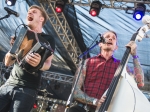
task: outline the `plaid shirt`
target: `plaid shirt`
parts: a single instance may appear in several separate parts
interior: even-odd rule
[[[115,59],[114,57],[113,59],[113,55],[109,60],[106,60],[101,54],[95,57],[89,58],[89,59],[87,63],[87,69],[85,81],[85,93],[91,97],[94,97],[100,99],[103,94],[109,86],[113,77],[118,66],[120,62],[120,61]]]

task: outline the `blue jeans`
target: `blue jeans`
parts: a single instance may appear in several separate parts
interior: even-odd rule
[[[37,92],[36,90],[23,87],[17,87],[8,85],[4,85],[0,87],[0,112],[8,112],[6,111],[13,112],[30,112],[31,108],[32,109],[34,102],[36,98]]]

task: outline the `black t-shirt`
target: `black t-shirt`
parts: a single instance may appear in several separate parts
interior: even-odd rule
[[[27,88],[37,89],[39,86],[41,78],[41,74],[43,72],[39,70],[36,72],[36,76],[35,74],[32,74],[28,72],[27,71],[22,69],[23,68],[19,66],[17,62],[18,61],[16,61],[12,70],[9,78],[6,83],[10,85],[20,86],[29,87]],[[39,35],[38,33],[39,41],[42,41],[41,38],[42,37],[49,42],[50,46],[51,46],[52,50],[55,50],[55,42],[54,38],[46,34],[42,33],[40,33]],[[46,57],[48,57],[51,55],[49,54],[50,55]]]

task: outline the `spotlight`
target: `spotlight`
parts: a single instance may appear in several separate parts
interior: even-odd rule
[[[38,106],[37,101],[36,99],[33,105],[33,107],[35,110]]]
[[[35,104],[34,103],[33,108],[37,108],[37,104]]]
[[[136,20],[141,20],[145,14],[146,8],[146,6],[144,4],[140,3],[138,3],[133,13],[133,18]]]
[[[10,6],[11,6],[15,5],[16,1],[17,0],[5,0],[5,3]]]
[[[65,5],[65,2],[62,0],[57,0],[55,6],[55,11],[58,13],[64,12],[63,11]]]
[[[91,14],[91,16],[98,16],[101,8],[102,7],[102,3],[99,1],[93,1],[91,4],[89,14]]]

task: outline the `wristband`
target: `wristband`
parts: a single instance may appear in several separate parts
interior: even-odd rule
[[[135,59],[139,58],[136,54],[135,56],[134,54],[133,59]]]

